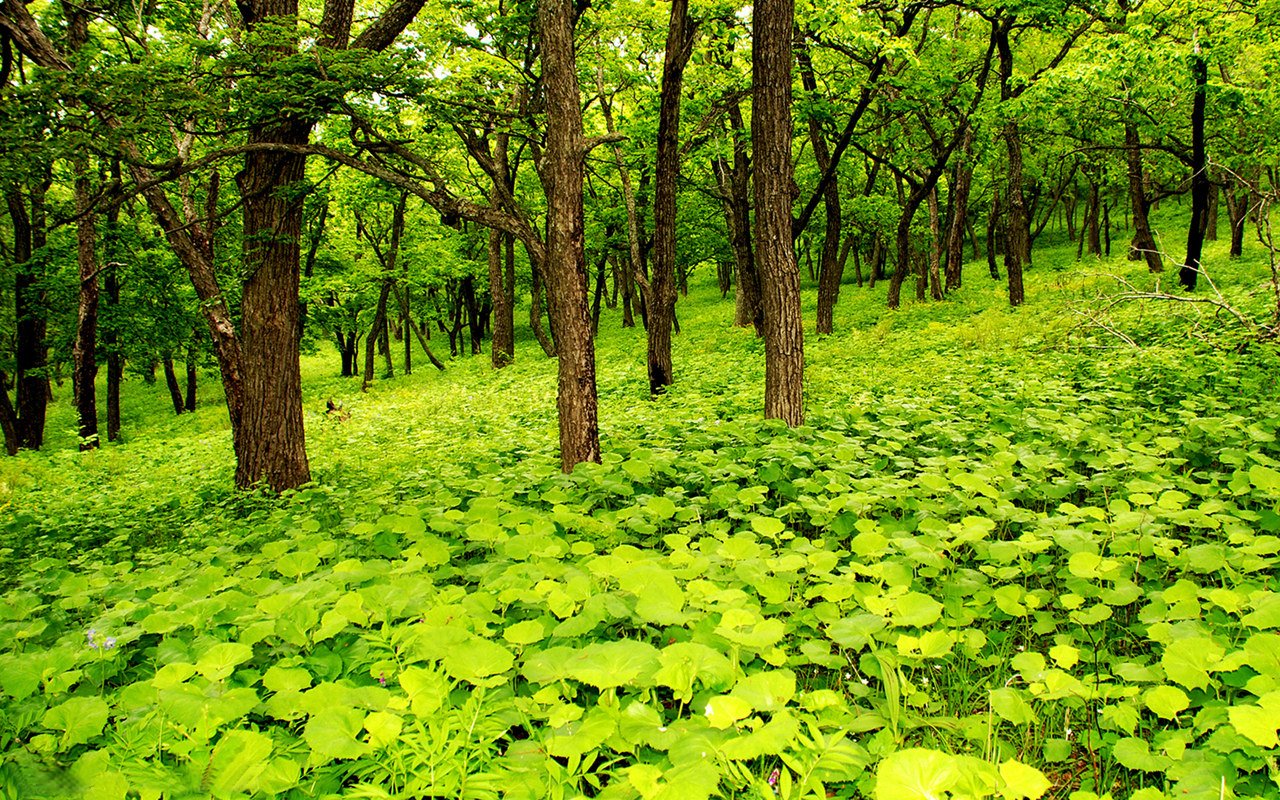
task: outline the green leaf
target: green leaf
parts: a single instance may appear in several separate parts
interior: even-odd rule
[[[1189,707],[1189,698],[1183,691],[1174,686],[1164,685],[1148,690],[1143,699],[1147,707],[1159,716],[1165,719],[1175,719],[1178,713]]]
[[[305,727],[303,738],[313,751],[313,763],[322,763],[332,758],[347,759],[357,758],[370,751],[371,746],[356,739],[363,729],[366,713],[359,709],[347,707],[327,708],[310,717]]]
[[[211,646],[196,663],[195,668],[202,675],[212,681],[220,681],[231,675],[237,665],[253,657],[253,649],[247,645],[238,643],[221,643]]]
[[[321,559],[313,552],[306,551],[302,552],[291,552],[282,556],[276,561],[275,568],[281,575],[291,578],[295,578],[312,571],[319,565]]]
[[[1256,487],[1264,491],[1280,493],[1280,471],[1261,465],[1254,464],[1249,471],[1249,480]]]
[[[1260,698],[1257,705],[1234,705],[1228,709],[1228,715],[1232,726],[1241,734],[1259,746],[1268,749],[1280,746],[1280,738],[1276,735],[1280,725],[1280,692],[1270,692]]]
[[[109,717],[109,708],[106,702],[99,697],[76,697],[48,710],[43,717],[42,724],[47,728],[64,732],[59,741],[59,750],[65,750],[80,744],[84,744],[101,733]]]
[[[1189,689],[1204,689],[1211,683],[1208,670],[1220,660],[1224,650],[1213,641],[1205,637],[1194,637],[1175,641],[1168,645],[1161,661],[1167,677]]]
[[[656,671],[659,665],[657,649],[646,643],[633,640],[620,640],[589,645],[581,650],[577,657],[571,659],[568,665],[568,672],[571,677],[579,681],[601,689],[611,688],[635,682],[643,676],[649,677]]]
[[[398,739],[403,726],[403,719],[398,715],[390,712],[380,711],[368,714],[363,723],[364,728],[369,734],[369,743],[376,748],[381,748],[395,743]]]
[[[783,669],[753,674],[741,680],[734,686],[731,695],[746,701],[755,711],[775,712],[781,710],[795,695],[796,683],[795,674],[790,670]]]
[[[503,631],[503,638],[510,643],[518,645],[526,645],[538,642],[545,638],[546,632],[543,623],[537,620],[525,620],[509,626]]]
[[[1039,770],[1015,760],[1010,760],[1002,763],[999,768],[999,773],[1005,784],[1000,788],[1001,795],[1008,800],[1019,800],[1024,797],[1034,800],[1040,797],[1053,785]]]
[[[229,731],[218,741],[208,773],[214,777],[210,788],[215,792],[229,794],[243,791],[254,784],[267,765],[273,746],[271,738],[255,731],[241,729]]]
[[[899,627],[910,626],[923,627],[931,625],[941,617],[943,605],[929,596],[918,592],[909,592],[894,601],[891,619],[894,625]]]
[[[1017,725],[1025,725],[1034,723],[1036,719],[1035,714],[1019,690],[1008,686],[992,691],[990,699],[992,710],[1002,718]]]
[[[660,519],[670,519],[675,515],[678,509],[674,502],[664,496],[653,496],[646,502],[645,507],[649,512]]]
[[[726,689],[733,680],[734,672],[729,659],[716,650],[701,643],[683,642],[670,645],[662,650],[659,656],[660,667],[653,677],[657,684],[671,688],[678,699],[687,702],[691,699],[694,680],[711,690]]]
[[[955,758],[942,752],[917,748],[910,748],[896,751],[881,761],[877,770],[874,800],[940,800],[948,790],[959,782],[961,777]]]
[[[642,563],[618,576],[621,589],[636,595],[636,615],[644,621],[659,625],[681,625],[688,617],[683,613],[685,594],[670,572],[654,564]]]
[[[1151,754],[1148,742],[1134,737],[1125,737],[1116,742],[1111,753],[1118,763],[1130,769],[1152,772],[1163,772],[1174,762],[1166,756]]]
[[[784,523],[776,518],[756,515],[753,515],[750,519],[750,523],[753,530],[759,535],[772,538],[782,533],[785,529]]]
[[[736,722],[749,716],[752,710],[750,703],[739,697],[728,695],[723,695],[709,699],[704,709],[704,714],[712,726],[718,729],[725,729],[731,726]]]
[[[476,637],[472,638],[450,648],[442,660],[442,666],[451,676],[477,684],[482,679],[503,673],[510,669],[514,661],[514,656],[507,648],[491,640]]]

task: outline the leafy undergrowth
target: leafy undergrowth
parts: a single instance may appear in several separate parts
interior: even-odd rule
[[[1065,351],[1052,297],[1081,287],[1047,274],[1022,311],[1002,309],[994,288],[968,288],[950,302],[884,313],[875,298],[846,286],[841,334],[809,343],[809,424],[793,431],[758,418],[763,351],[752,335],[725,327],[728,306],[702,286],[682,309],[676,388],[657,401],[643,395],[642,332],[604,328],[599,361],[604,462],[561,475],[554,454],[554,365],[528,356],[495,375],[474,358],[449,371],[379,382],[369,394],[312,374],[307,407],[342,398],[351,418],[307,417],[316,484],[280,500],[232,495],[225,431],[167,428],[97,454],[23,456],[27,478],[6,471],[6,592],[0,602],[0,788],[20,797],[183,797],[750,798],[1133,797],[1142,800],[1280,796],[1276,759],[1280,721],[1280,459],[1274,350],[1220,351],[1181,339],[1179,320],[1146,308],[1126,319],[1154,341],[1146,351]]]

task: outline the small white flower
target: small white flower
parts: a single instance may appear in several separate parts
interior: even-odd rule
[[[708,703],[705,708],[704,714],[709,717],[713,714],[712,706]]]
[[[1064,737],[1068,740],[1070,740],[1073,734],[1072,728],[1066,728],[1064,731]]]
[[[660,731],[658,732],[666,732],[668,727],[664,726],[659,726],[658,730]]]
[[[864,677],[860,679],[861,683],[865,686],[869,685],[869,682],[867,678]]]
[[[925,686],[929,686],[929,679],[925,676],[922,680],[922,684]]]

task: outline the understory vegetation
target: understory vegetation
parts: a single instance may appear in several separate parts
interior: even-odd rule
[[[79,454],[68,397],[51,416],[48,450],[1,462],[0,797],[708,798],[1280,798],[1280,584],[1280,461],[1275,344],[1247,342],[1230,316],[1186,317],[1187,306],[1149,301],[1102,310],[1115,273],[1151,289],[1144,265],[1111,260],[1084,272],[1066,249],[1037,252],[1025,308],[1009,309],[1000,284],[974,272],[948,301],[885,310],[881,292],[845,285],[832,336],[806,341],[808,424],[792,429],[760,418],[764,348],[706,278],[680,303],[674,387],[649,398],[642,332],[604,317],[598,342],[602,461],[561,474],[556,450],[555,369],[525,332],[515,364],[495,373],[484,356],[370,386],[337,377],[337,354],[321,348],[304,359],[307,434],[315,482],[280,499],[236,492],[224,409],[165,418],[163,388],[127,384],[125,442]],[[1267,267],[1254,254],[1242,261],[1206,258],[1226,302],[1264,320],[1273,301]]]

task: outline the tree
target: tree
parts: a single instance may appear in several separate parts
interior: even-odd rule
[[[752,104],[753,179],[756,202],[754,251],[760,277],[766,358],[765,417],[782,419],[789,427],[804,424],[803,384],[804,366],[803,331],[799,292],[799,276],[792,243],[791,81],[791,65],[794,0],[762,0],[754,6],[752,56],[754,90]]]

